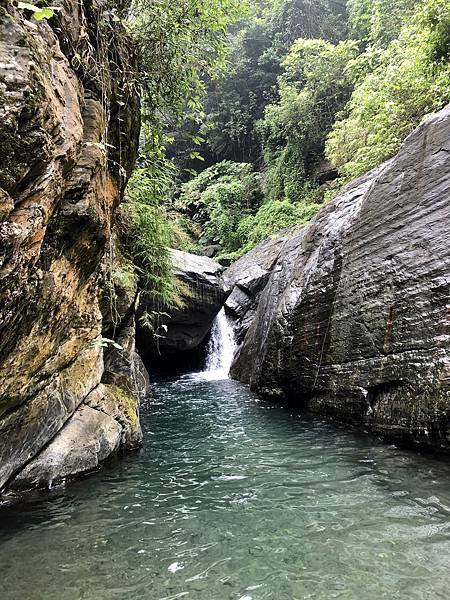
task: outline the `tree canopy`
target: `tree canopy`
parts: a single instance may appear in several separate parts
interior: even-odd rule
[[[244,3],[234,0],[158,0],[134,0],[130,26],[140,54],[144,128],[140,169],[130,184],[129,202],[135,207],[134,247],[139,247],[139,231],[149,227],[149,220],[142,219],[142,205],[150,206],[155,222],[158,214],[167,226],[144,238],[148,247],[159,248],[158,265],[168,242],[200,252],[204,246],[214,245],[220,258],[231,260],[287,225],[306,223],[350,178],[360,174],[393,155],[409,132],[430,112],[440,109],[450,98],[450,12],[447,0],[260,0]],[[140,185],[144,193],[135,194]]]

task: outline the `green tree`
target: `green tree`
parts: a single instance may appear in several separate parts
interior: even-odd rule
[[[230,66],[226,76],[209,84],[205,107],[206,121],[203,134],[207,142],[203,149],[207,164],[225,159],[259,164],[261,160],[261,150],[259,137],[255,128],[256,122],[263,117],[265,107],[278,99],[277,77],[282,73],[282,61],[295,39],[317,37],[335,41],[341,38],[345,31],[345,3],[336,0],[275,0],[267,3],[261,0],[253,5],[253,9],[231,37]]]
[[[323,159],[325,140],[333,124],[337,112],[344,107],[352,91],[351,80],[347,72],[347,66],[357,53],[357,45],[351,41],[341,42],[335,45],[324,40],[310,39],[299,39],[294,44],[283,62],[284,72],[279,79],[279,88],[280,100],[266,108],[264,119],[259,124],[259,131],[263,142],[264,156],[267,167],[267,199],[287,199],[295,203],[301,194],[302,187],[308,179],[314,179],[314,170]]]
[[[447,0],[426,0],[421,2],[410,22],[402,28],[399,36],[381,54],[374,69],[357,74],[356,87],[345,110],[335,124],[327,142],[327,155],[346,179],[356,176],[374,167],[395,153],[404,139],[427,113],[440,109],[450,100],[450,12]],[[360,63],[367,58],[363,55],[356,63]]]
[[[302,202],[294,204],[286,200],[273,200],[261,206],[255,215],[250,215],[241,220],[237,233],[240,239],[241,247],[232,258],[236,258],[246,252],[265,239],[277,233],[282,229],[294,225],[300,225],[306,223],[316,214],[320,207],[320,204]]]
[[[238,0],[179,0],[175,3],[171,0],[133,0],[133,17],[130,24],[138,49],[140,61],[140,83],[143,89],[144,117],[155,126],[160,125],[167,126],[177,119],[198,118],[202,113],[202,101],[205,89],[205,78],[215,78],[225,68],[227,48],[226,38],[229,25],[241,16],[246,3]]]
[[[246,4],[239,0],[179,0],[175,2],[168,0],[134,0],[130,17],[128,22],[138,56],[139,68],[139,82],[142,92],[142,119],[144,124],[139,162],[140,166],[133,174],[128,184],[125,202],[120,213],[119,224],[125,251],[133,261],[140,280],[141,289],[159,306],[174,306],[180,302],[180,289],[173,272],[168,247],[185,242],[186,238],[166,200],[172,193],[177,171],[173,162],[166,157],[166,149],[171,140],[167,130],[174,124],[188,120],[196,122],[203,118],[202,107],[206,79],[214,79],[225,67],[226,61],[228,25],[241,16]]]
[[[204,244],[219,243],[225,252],[236,251],[240,246],[240,239],[237,233],[238,225],[242,218],[254,212],[261,203],[262,197],[260,182],[260,175],[254,171],[252,165],[245,163],[236,163],[229,161],[222,161],[200,173],[197,177],[186,183],[182,187],[180,196],[176,203],[177,207],[188,215],[201,226],[200,242]]]
[[[400,31],[406,20],[410,18],[418,4],[417,0],[348,0],[347,5],[347,9],[349,14],[350,28],[353,37],[366,45],[386,47],[392,41],[398,37]]]

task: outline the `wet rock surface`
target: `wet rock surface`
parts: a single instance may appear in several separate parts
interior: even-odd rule
[[[101,383],[89,394],[66,422],[63,427],[51,441],[48,446],[27,464],[10,483],[11,489],[22,490],[45,486],[96,470],[104,461],[120,452],[127,451],[140,447],[142,442],[142,433],[139,421],[138,406],[135,398],[116,385]]]
[[[205,256],[200,256],[176,250],[171,250],[176,275],[182,286],[183,307],[169,310],[163,307],[157,307],[142,300],[139,309],[139,315],[157,313],[157,317],[154,323],[154,335],[138,321],[137,342],[140,351],[149,363],[163,359],[168,356],[177,356],[178,361],[183,362],[183,355],[189,356],[193,351],[200,351],[204,344],[214,319],[224,303],[229,291],[222,276],[223,268],[220,264]]]
[[[225,303],[225,311],[232,319],[237,343],[241,343],[255,315],[261,293],[264,289],[269,279],[272,269],[286,244],[299,228],[291,226],[275,237],[264,241],[227,268],[224,274],[225,285],[231,292]]]
[[[57,484],[69,477],[93,471],[106,459],[117,452],[120,445],[121,427],[115,420],[99,411],[82,404],[75,412],[63,428],[43,451],[25,467],[11,483],[10,488],[17,490],[23,490]]]
[[[395,441],[450,450],[450,345],[448,311],[450,276],[450,112],[448,107],[429,119],[409,136],[396,157],[348,185],[338,197],[323,208],[311,223],[293,234],[283,244],[258,303],[240,351],[232,368],[232,375],[261,393],[276,398],[285,398],[312,411],[345,421],[360,424]],[[242,323],[252,315],[252,304],[238,297],[242,286],[239,281],[228,301],[237,300],[230,308]],[[239,277],[245,257],[232,267]],[[259,265],[248,269],[257,279]]]
[[[54,18],[37,22],[29,9],[19,10],[11,3],[2,4],[0,15],[0,97],[0,136],[2,143],[0,162],[0,489],[52,441],[114,366],[105,365],[111,348],[101,340],[110,319],[103,310],[101,291],[111,279],[111,255],[114,244],[114,216],[137,153],[139,122],[139,97],[131,79],[134,58],[125,32],[103,12],[103,6],[94,0],[68,1],[61,4]],[[116,311],[113,336],[128,329],[128,344],[124,343],[122,357],[132,373],[131,360],[135,351],[130,339],[133,322],[134,297]],[[135,399],[136,411],[139,393],[124,367],[120,386]],[[79,472],[82,457],[74,462]],[[83,415],[92,414],[89,409],[83,409]],[[66,474],[70,460],[62,468]]]

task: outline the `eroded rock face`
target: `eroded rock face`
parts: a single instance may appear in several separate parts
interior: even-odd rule
[[[94,471],[107,459],[125,449],[139,448],[141,444],[142,436],[138,414],[138,406],[134,400],[117,385],[99,384],[84,400],[45,449],[41,452],[22,469],[11,483],[12,489],[19,490],[45,486],[50,482],[56,484],[68,478]]]
[[[129,75],[133,65],[133,54],[124,32],[116,22],[109,22],[101,3],[94,0],[54,2],[60,9],[50,21],[35,22],[30,11],[18,10],[10,2],[0,8],[0,138],[2,151],[0,157],[0,489],[51,441],[105,377],[104,357],[110,348],[101,346],[103,317],[100,305],[100,290],[109,279],[115,211],[136,158],[139,124],[139,98]],[[117,327],[122,328],[123,314],[117,314]],[[129,381],[130,397],[138,397]],[[132,356],[134,347],[123,352]]]
[[[450,269],[450,108],[446,108],[429,119],[409,136],[397,156],[377,169],[348,185],[336,199],[322,209],[311,223],[293,234],[282,249],[259,300],[258,307],[232,370],[233,376],[251,385],[253,389],[273,397],[284,397],[317,412],[360,424],[394,440],[434,447],[450,449],[450,337],[448,314]]]
[[[269,279],[272,270],[277,260],[287,243],[299,228],[291,226],[275,237],[264,241],[231,265],[224,273],[223,277],[227,288],[232,290],[225,304],[225,310],[232,320],[234,326],[236,341],[239,345],[242,342],[255,315],[261,293],[264,289]]]
[[[159,314],[153,326],[158,337],[152,335],[144,326],[138,324],[138,346],[149,362],[154,362],[169,356],[177,356],[177,361],[183,362],[183,356],[200,348],[204,342],[214,319],[226,300],[229,291],[222,277],[223,267],[211,259],[205,256],[200,256],[176,250],[171,251],[177,277],[184,287],[183,304],[181,308],[168,310],[150,305],[144,300],[140,302],[139,313],[158,311]]]
[[[46,486],[53,483],[58,484],[68,477],[93,471],[105,460],[119,451],[121,439],[121,426],[112,418],[103,412],[82,404],[75,412],[47,447],[22,470],[18,474],[11,484],[12,489],[20,490]]]

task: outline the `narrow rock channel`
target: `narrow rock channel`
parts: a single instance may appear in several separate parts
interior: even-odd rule
[[[450,583],[450,16],[446,0],[57,0],[0,0],[0,600],[448,600]]]

